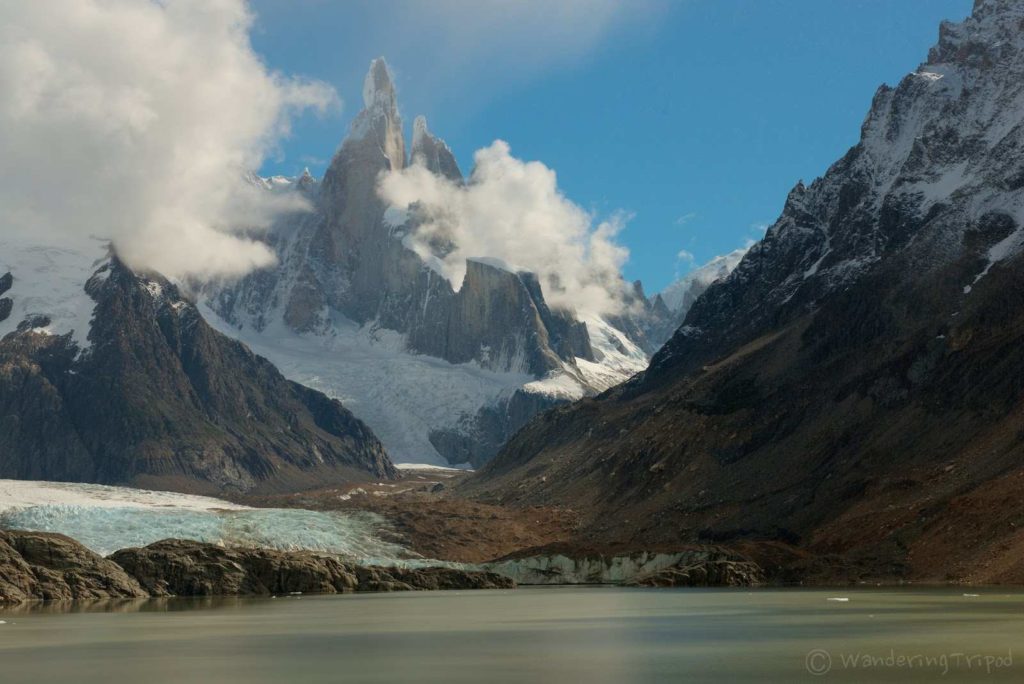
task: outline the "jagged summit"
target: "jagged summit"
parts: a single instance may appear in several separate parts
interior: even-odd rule
[[[365,105],[311,197],[313,212],[291,217],[269,233],[279,264],[222,287],[212,285],[208,303],[224,324],[220,329],[241,338],[297,378],[352,399],[358,415],[366,420],[400,461],[479,464],[489,458],[505,440],[539,410],[608,388],[642,369],[648,357],[626,321],[580,320],[568,311],[550,309],[537,277],[495,266],[485,253],[467,265],[467,276],[457,291],[431,262],[451,246],[441,239],[423,256],[409,246],[408,238],[420,219],[414,212],[387,206],[377,191],[381,176],[414,163],[457,184],[464,180],[451,149],[429,130],[425,117],[415,119],[408,160],[392,74],[382,58],[371,62],[363,92]]]
[[[1020,24],[1024,18],[1024,4],[1009,0],[983,0],[976,2],[971,16],[963,22],[944,22],[940,25],[939,42],[929,53],[927,64],[951,63],[966,67],[986,68],[1020,59],[1021,48],[1024,43],[1024,27]]]
[[[412,143],[410,155],[410,163],[420,163],[433,172],[444,176],[450,180],[457,181],[462,181],[462,174],[452,151],[444,141],[434,135],[429,131],[426,118],[420,114],[414,121]]]
[[[316,186],[317,182],[316,178],[311,173],[308,167],[305,167],[300,175],[296,180],[295,183],[298,188],[302,190],[308,190]]]
[[[413,159],[416,155],[417,151],[422,151],[425,144],[434,137],[429,130],[427,120],[424,115],[418,115],[414,120],[411,153]]]
[[[399,169],[405,167],[405,148],[401,130],[402,126],[392,74],[383,57],[372,60],[364,80],[363,93],[364,108],[353,121],[349,134],[332,162],[333,168],[348,150],[349,156],[383,157],[389,169]]]
[[[364,80],[363,91],[364,108],[368,110],[373,109],[378,109],[397,112],[397,99],[391,71],[383,56],[371,61],[368,72]]]
[[[1024,17],[1024,7],[1016,0],[975,0],[972,9],[972,17],[977,18],[984,18],[996,15],[1015,17]]]

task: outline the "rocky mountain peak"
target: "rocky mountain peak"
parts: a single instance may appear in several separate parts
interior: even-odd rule
[[[1024,6],[1010,0],[977,0],[971,16],[963,22],[944,22],[940,25],[939,42],[929,53],[928,64],[950,63],[968,67],[984,68],[1019,60],[1024,40]]]
[[[433,172],[454,181],[462,181],[462,174],[451,150],[445,142],[431,133],[428,128],[426,118],[422,115],[415,118],[413,129],[413,135],[410,156],[410,163],[420,163]]]
[[[317,182],[306,166],[295,182],[296,186],[301,190],[308,190],[314,187]]]
[[[409,235],[418,228],[418,213],[387,206],[377,190],[381,176],[406,166],[406,150],[393,77],[382,58],[370,63],[363,94],[365,104],[315,192],[310,194],[313,212],[291,216],[270,231],[269,240],[278,256],[278,267],[257,272],[227,286],[211,288],[208,300],[229,334],[239,335],[299,379],[355,399],[357,409],[399,459],[482,463],[538,410],[606,389],[641,369],[652,349],[638,326],[624,315],[617,320],[581,320],[568,310],[551,310],[536,275],[512,270],[483,254],[467,263],[466,277],[458,289],[434,268],[433,262],[410,247]],[[429,130],[425,117],[415,119],[408,161],[456,184],[464,180],[451,148]],[[266,334],[279,321],[306,350],[301,359]],[[655,314],[640,292],[635,298],[646,319]],[[433,257],[452,248],[445,239],[436,241]]]
[[[350,163],[353,157],[358,157],[361,164],[366,165],[364,161],[372,162],[367,166],[381,166],[381,163],[372,163],[375,158],[391,169],[402,169],[405,165],[405,148],[395,86],[391,72],[383,58],[377,58],[372,61],[364,81],[363,92],[364,107],[353,121],[349,134],[331,164],[332,169],[340,164]]]
[[[364,109],[378,111],[397,115],[397,98],[392,75],[384,58],[380,57],[372,60],[367,74],[364,80],[363,93]]]

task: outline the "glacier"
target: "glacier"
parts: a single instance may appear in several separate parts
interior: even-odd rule
[[[385,520],[376,514],[361,512],[326,512],[297,509],[252,508],[213,498],[112,486],[70,483],[0,480],[0,528],[55,532],[74,538],[92,550],[104,556],[123,548],[143,546],[165,538],[180,538],[236,547],[319,551],[364,564],[405,565],[424,562],[399,544],[384,538],[391,532]]]

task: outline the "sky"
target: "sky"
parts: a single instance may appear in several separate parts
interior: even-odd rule
[[[942,19],[959,20],[969,14],[972,0],[631,0],[563,0],[559,2],[362,0],[253,0],[252,46],[270,70],[315,79],[334,87],[343,103],[293,118],[290,133],[263,162],[262,174],[296,175],[306,166],[319,177],[360,107],[363,76],[372,57],[385,56],[395,74],[407,136],[415,115],[426,114],[432,130],[447,141],[467,174],[475,152],[500,139],[507,142],[515,158],[540,161],[556,172],[560,191],[600,221],[623,212],[629,219],[616,239],[630,250],[624,276],[643,281],[648,292],[658,291],[693,267],[760,237],[780,211],[787,193],[798,180],[811,181],[855,143],[873,94],[881,83],[895,84],[925,59]]]

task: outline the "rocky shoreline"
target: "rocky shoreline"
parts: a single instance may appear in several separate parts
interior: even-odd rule
[[[672,554],[660,553],[571,557],[558,553],[507,559],[481,564],[480,570],[441,566],[412,568],[357,565],[323,553],[249,548],[228,548],[192,540],[166,539],[144,547],[122,549],[105,558],[65,535],[45,532],[0,530],[0,604],[39,600],[56,601],[172,597],[257,596],[469,589],[509,589],[521,584],[613,584],[642,587],[746,587],[766,584],[765,573],[756,563],[714,549],[686,551]]]
[[[173,539],[163,540],[141,548],[122,549],[105,559],[71,538],[55,533],[0,530],[0,603],[39,600],[115,599],[178,596],[249,596],[306,593],[338,593],[459,589],[512,589],[516,582],[497,573],[441,567],[409,568],[362,566],[345,563],[333,557],[304,551],[287,552],[262,549],[228,549],[202,542]]]

